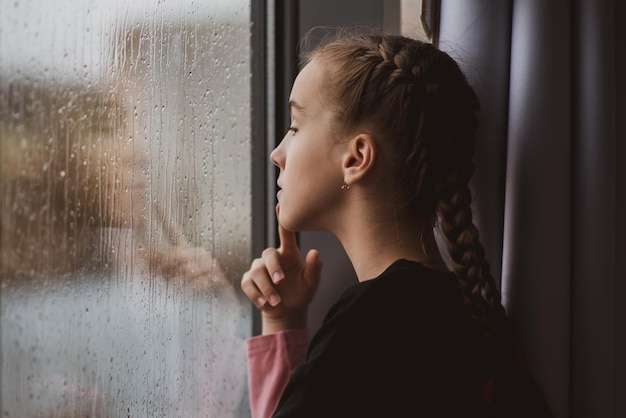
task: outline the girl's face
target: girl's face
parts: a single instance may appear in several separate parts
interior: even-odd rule
[[[279,145],[270,155],[271,161],[281,169],[277,183],[279,188],[277,198],[280,205],[279,223],[288,230],[332,230],[332,223],[341,201],[343,178],[341,166],[341,152],[344,147],[343,143],[332,137],[331,124],[333,113],[328,104],[323,102],[321,91],[323,80],[322,64],[314,60],[303,68],[295,80],[290,97],[291,124],[287,133]]]
[[[112,155],[105,161],[106,175],[104,187],[106,200],[108,204],[107,212],[109,216],[104,219],[108,225],[116,227],[130,227],[141,222],[144,215],[144,206],[146,202],[146,175],[143,171],[147,165],[147,158],[145,150],[139,145],[134,146],[130,143],[116,143],[111,151]]]

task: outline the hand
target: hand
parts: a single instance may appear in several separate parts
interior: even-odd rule
[[[319,285],[321,269],[321,264],[317,250],[309,250],[303,263],[297,243],[295,232],[287,230],[281,226],[279,221],[278,229],[280,242],[280,248],[268,248],[264,250],[261,257],[253,260],[250,268],[243,276],[241,285],[242,290],[255,305],[262,310],[263,322],[263,334],[289,329],[306,327],[306,318],[309,305],[312,301]],[[276,208],[278,216],[280,209],[280,204]]]
[[[166,279],[180,279],[188,282],[196,280],[205,280],[208,278],[220,279],[228,283],[218,261],[206,249],[198,247],[192,247],[186,244],[168,246],[154,255],[157,259],[157,264],[160,272]]]
[[[194,283],[198,285],[207,286],[214,290],[221,290],[235,296],[234,286],[224,273],[218,260],[205,248],[191,246],[179,226],[171,220],[167,210],[159,204],[154,204],[155,215],[165,238],[160,244],[152,249],[152,256],[159,273],[166,279],[188,284]],[[147,240],[148,238],[137,232],[139,239]],[[145,236],[146,231],[142,230]]]

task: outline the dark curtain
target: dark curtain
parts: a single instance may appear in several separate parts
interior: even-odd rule
[[[442,0],[440,46],[460,61],[482,99],[482,119],[477,156],[477,172],[472,187],[478,225],[497,279],[501,281],[504,305],[519,329],[526,350],[529,366],[545,392],[557,418],[626,418],[626,253],[624,216],[626,212],[625,128],[626,112],[626,2],[619,0]]]

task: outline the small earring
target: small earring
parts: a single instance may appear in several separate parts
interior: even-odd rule
[[[345,183],[341,186],[341,190],[342,190],[346,191],[350,189],[350,185],[349,184],[345,184]]]

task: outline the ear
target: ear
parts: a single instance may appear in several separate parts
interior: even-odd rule
[[[376,160],[376,147],[373,138],[367,134],[359,134],[351,139],[347,144],[342,162],[342,166],[344,177],[344,183],[351,185],[356,183],[366,176],[372,169]]]

